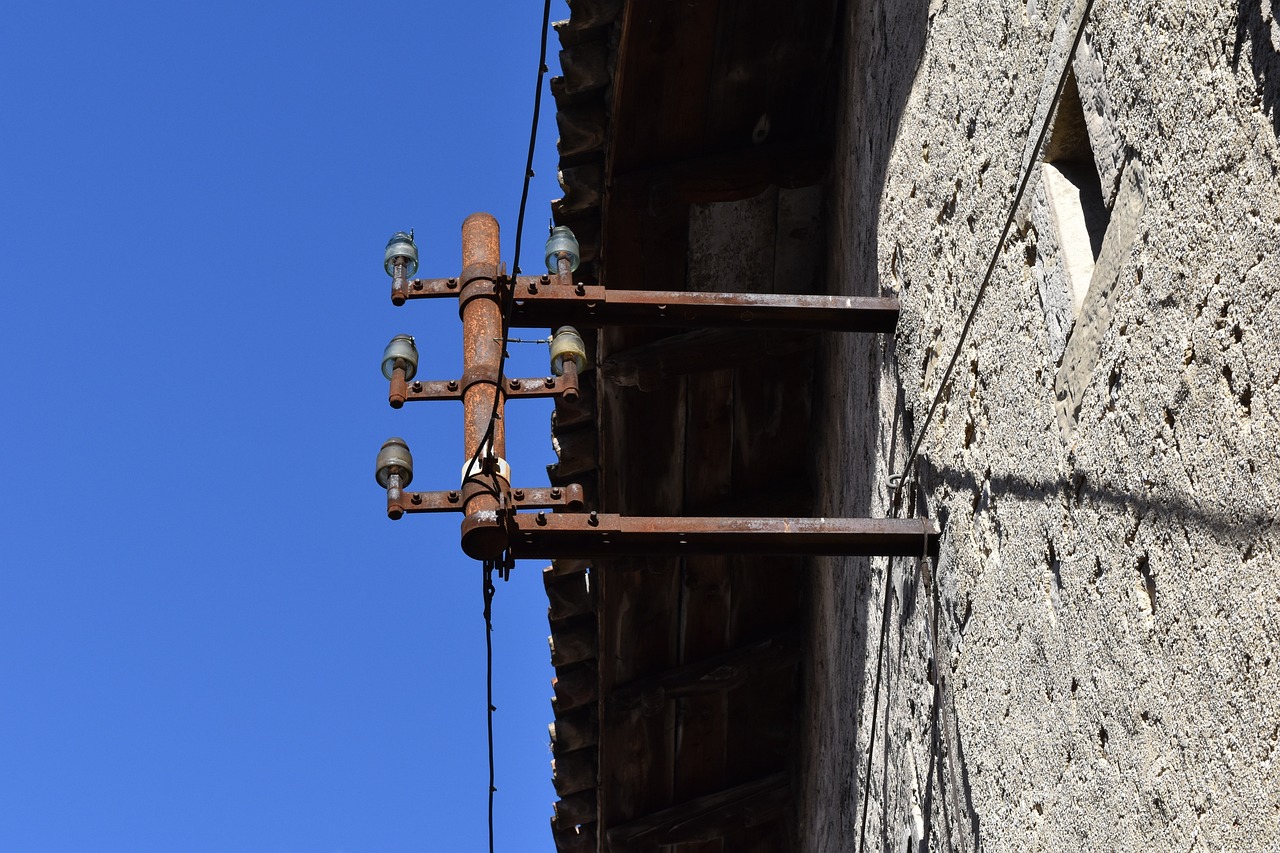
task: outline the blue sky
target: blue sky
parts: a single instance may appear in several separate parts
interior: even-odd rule
[[[0,359],[0,851],[479,851],[485,848],[484,652],[480,568],[459,552],[456,515],[387,521],[372,464],[382,439],[402,434],[416,453],[415,489],[453,488],[462,464],[461,407],[443,402],[390,410],[378,364],[383,345],[397,332],[417,335],[424,379],[461,375],[457,305],[435,300],[392,307],[381,252],[393,230],[416,228],[424,276],[449,276],[459,270],[459,223],[475,209],[498,215],[510,259],[531,113],[542,4],[535,2],[322,5],[278,2],[187,4],[9,4],[0,31]],[[495,600],[499,850],[550,850],[550,677],[540,563],[521,563]],[[509,456],[517,485],[543,485],[550,452],[548,403],[537,400],[508,409]],[[554,103],[546,94],[521,265],[536,271],[556,183]],[[546,375],[545,348],[514,347],[510,376]]]

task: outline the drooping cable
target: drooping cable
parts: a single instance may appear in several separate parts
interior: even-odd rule
[[[911,472],[928,428],[946,390],[1002,251],[1016,217],[1016,213],[1028,185],[1071,69],[1071,64],[1089,19],[1094,0],[1086,1],[1073,41],[1064,61],[1064,66],[1029,159],[1022,175],[1000,236],[960,334],[955,350],[941,379],[931,405],[921,426],[902,470],[889,479],[896,494],[901,491]]]
[[[488,759],[489,782],[488,787],[488,829],[489,853],[494,853],[494,795],[497,789],[495,785],[495,764],[493,726],[493,714],[496,709],[493,703],[492,604],[495,588],[492,582],[493,561],[484,561],[483,586],[486,650],[486,688]]]

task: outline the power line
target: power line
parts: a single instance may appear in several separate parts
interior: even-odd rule
[[[494,853],[495,845],[494,821],[495,763],[493,714],[496,710],[493,700],[492,605],[495,590],[492,579],[495,566],[503,580],[509,576],[511,561],[505,554],[502,561],[485,561],[483,573],[484,610],[486,650],[486,714],[489,782],[488,787],[488,837],[489,853]],[[520,274],[519,262],[524,220],[530,184],[532,178],[544,74],[548,71],[546,56],[550,16],[551,0],[545,0],[541,28],[539,62],[536,80],[529,144],[518,212],[512,276]],[[502,389],[509,339],[511,311],[515,291],[513,286],[505,289],[501,297],[502,330],[498,371],[495,383],[493,406],[485,434],[477,446],[467,468],[468,480],[472,476],[477,462],[486,448],[491,446],[503,393]]]
[[[1024,170],[1002,231],[963,327],[954,352],[938,386],[935,396],[917,435],[902,471],[890,477],[890,483],[896,494],[900,492],[910,474],[931,421],[949,384],[951,376],[963,348],[1012,226],[1035,165],[1039,158],[1042,147],[1071,68],[1071,63],[1084,32],[1094,0],[1087,0],[1052,99],[1047,110],[1031,156]]]

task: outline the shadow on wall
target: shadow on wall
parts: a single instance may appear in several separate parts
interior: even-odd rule
[[[940,480],[955,492],[981,492],[986,482],[993,496],[1010,495],[1025,499],[1042,499],[1057,495],[1065,502],[1080,508],[1087,502],[1104,505],[1113,510],[1131,510],[1141,518],[1149,515],[1171,517],[1188,526],[1244,542],[1249,539],[1240,535],[1245,531],[1253,531],[1258,536],[1280,521],[1280,515],[1272,508],[1239,506],[1239,510],[1228,514],[1189,500],[1183,495],[1167,493],[1142,497],[1129,492],[1095,485],[1092,474],[1086,471],[1077,472],[1071,481],[1054,480],[1039,480],[1013,475],[997,475],[981,481],[972,472],[944,467],[928,466],[929,479]]]
[[[832,636],[829,666],[813,674],[824,683],[811,689],[808,737],[820,737],[803,750],[814,760],[807,770],[814,788],[807,795],[807,849],[898,849],[902,824],[888,825],[891,803],[901,805],[886,762],[902,748],[889,742],[888,711],[900,701],[895,667],[876,664],[889,654],[889,616],[893,583],[874,581],[868,560],[853,560],[829,578],[830,588],[814,598]],[[829,232],[827,269],[832,291],[851,296],[882,296],[878,265],[880,207],[893,148],[924,53],[928,26],[928,0],[842,0],[839,7],[841,39],[835,103],[836,145],[827,199]],[[823,426],[813,454],[820,471],[832,472],[825,510],[856,517],[873,517],[873,481],[880,424],[881,364],[892,359],[892,340],[883,351],[876,336],[824,336],[816,389],[828,389],[815,404],[814,424]],[[866,819],[880,811],[879,830]]]
[[[1239,0],[1237,22],[1237,35],[1231,62],[1233,70],[1238,71],[1245,41],[1250,43],[1252,73],[1258,87],[1256,104],[1271,118],[1273,130],[1280,137],[1280,110],[1277,103],[1280,99],[1280,43],[1280,0]],[[1264,4],[1270,5],[1264,13]]]

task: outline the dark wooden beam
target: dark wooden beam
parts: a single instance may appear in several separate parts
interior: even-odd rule
[[[606,832],[609,849],[628,849],[715,840],[733,832],[775,820],[785,812],[791,801],[790,783],[786,772],[779,772],[757,780],[698,798],[610,828]]]
[[[549,727],[549,734],[553,753],[558,754],[596,745],[598,741],[599,729],[598,715],[594,706],[585,706],[580,708],[561,713]]]
[[[610,355],[599,371],[607,381],[620,385],[646,388],[665,377],[685,375],[753,365],[763,361],[784,360],[799,353],[811,351],[818,333],[804,330],[700,329],[665,337]]]
[[[597,631],[595,619],[591,619],[580,621],[554,631],[549,638],[552,665],[557,669],[597,658]]]
[[[648,714],[659,709],[665,701],[678,697],[726,691],[744,684],[750,677],[794,664],[800,657],[800,640],[797,632],[788,631],[749,645],[616,687],[606,698],[606,711],[612,715],[639,709]]]
[[[587,748],[557,755],[552,759],[553,784],[558,795],[562,797],[595,788],[597,781],[598,758],[596,748]]]
[[[584,663],[557,671],[557,675],[552,681],[558,712],[562,713],[595,702],[598,695],[598,678],[596,666],[590,663]]]
[[[613,173],[611,180],[611,191],[628,195],[640,192],[662,195],[665,202],[686,204],[734,201],[755,196],[771,185],[790,188],[815,185],[824,179],[830,160],[829,148],[825,145],[789,145],[756,146],[675,160],[623,173]]]
[[[543,580],[549,603],[548,618],[553,624],[594,612],[596,598],[584,572],[564,575],[556,573],[553,567],[548,566],[543,572]]]

